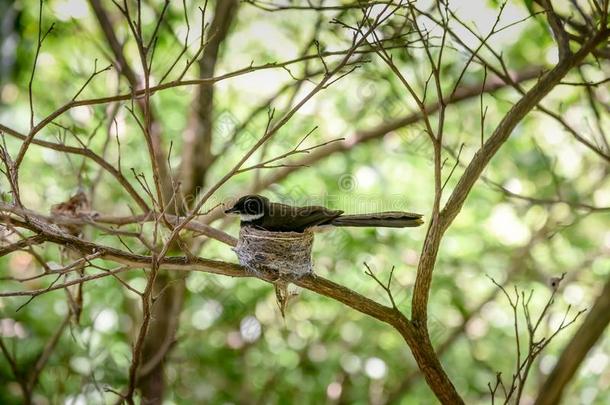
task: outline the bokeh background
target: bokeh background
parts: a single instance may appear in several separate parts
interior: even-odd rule
[[[430,333],[448,373],[468,403],[489,403],[488,384],[499,370],[509,376],[515,361],[512,309],[491,279],[532,292],[534,313],[540,310],[552,292],[547,280],[566,271],[568,276],[543,327],[550,331],[570,305],[577,311],[591,306],[610,274],[610,183],[607,163],[572,138],[556,120],[536,110],[525,119],[486,170],[442,244],[430,297]],[[255,279],[236,279],[195,272],[183,276],[186,287],[176,340],[165,364],[166,404],[209,403],[277,403],[424,404],[434,400],[401,336],[388,326],[305,290],[290,304],[284,320],[279,314],[272,286]],[[410,210],[430,216],[434,189],[431,145],[419,121],[338,151],[266,187],[263,194],[274,200],[298,204],[320,204],[354,213],[381,210]],[[118,398],[105,388],[124,388],[139,317],[139,298],[111,277],[85,283],[82,322],[67,327],[41,376],[34,400],[41,404],[79,404],[112,403]],[[337,138],[355,139],[358,135],[416,112],[416,106],[390,70],[373,54],[364,54],[362,66],[306,103],[263,152],[269,157],[289,151],[314,127],[319,127],[307,140],[309,146]],[[401,310],[408,314],[417,261],[425,233],[424,229],[339,229],[316,236],[314,252],[315,272],[387,305],[386,293],[365,273],[364,261],[383,279],[395,265],[393,291]],[[43,28],[56,24],[40,50],[33,87],[36,122],[71,99],[96,66],[107,66],[113,59],[89,3],[83,0],[47,0],[43,6]],[[278,90],[321,66],[319,59],[281,69],[265,69],[219,82],[215,85],[212,151],[222,152],[206,176],[212,182],[227,171],[263,133],[269,105],[281,112],[315,85],[308,80],[277,95]],[[241,2],[216,64],[216,76],[248,66],[295,59],[314,36],[326,50],[347,49],[351,37],[338,25],[329,23],[340,11],[269,11]],[[92,193],[93,210],[106,215],[129,215],[134,206],[118,185],[89,160],[33,145],[21,167],[22,200],[28,208],[45,213],[80,189]],[[137,187],[131,168],[150,178],[150,166],[142,135],[125,102],[70,109],[36,137],[78,146],[77,135],[116,166],[119,160],[126,176]],[[28,83],[36,49],[39,3],[31,0],[0,1],[0,123],[24,133],[29,130]],[[17,312],[26,297],[0,298],[0,336],[23,370],[28,370],[69,309],[63,290],[39,296]],[[508,1],[499,25],[515,23],[490,39],[490,45],[503,53],[511,73],[550,66],[557,58],[551,35],[538,17],[531,17],[526,2]],[[448,168],[463,143],[460,159],[467,163],[479,146],[481,130],[480,103],[487,107],[483,131],[487,136],[520,95],[507,88],[456,103],[448,107],[445,126]],[[169,163],[178,172],[197,92],[194,85],[158,91],[151,99],[165,145],[172,145]],[[583,134],[601,144],[609,129],[608,111],[593,109],[585,92],[577,86],[558,86],[544,102]],[[610,342],[605,336],[591,352],[570,385],[564,403],[605,404],[610,394]],[[156,45],[153,79],[157,81],[178,56],[187,32],[182,2],[171,2]],[[19,283],[9,278],[35,276],[42,268],[26,250],[0,258],[1,291],[44,288],[48,279]],[[451,1],[455,13],[480,32],[487,32],[496,19],[500,5],[493,1],[469,2]],[[536,362],[523,401],[530,401],[579,322],[559,335]],[[274,172],[269,170],[244,173],[228,181],[205,206],[231,200]],[[96,77],[79,97],[92,98],[130,91],[128,85],[114,68]],[[429,72],[422,49],[414,46],[395,53],[395,61],[409,78],[425,80]],[[20,390],[4,356],[0,360],[0,404],[20,404]],[[136,46],[114,4],[104,2],[136,73],[140,73]],[[468,56],[457,47],[448,49],[444,67],[448,88],[459,74]],[[229,246],[210,240],[194,253],[209,258],[237,261]],[[189,41],[196,43],[201,32],[200,1],[184,1],[190,24]],[[157,0],[142,1],[143,25],[150,31],[164,3]],[[570,80],[604,80],[604,67],[584,66],[570,75]],[[97,243],[121,247],[116,237],[87,226],[85,236]],[[54,245],[36,249],[50,263],[60,266],[66,254]],[[479,86],[486,72],[474,63],[463,78],[463,86]],[[133,269],[123,279],[139,291],[145,286],[145,273]],[[221,218],[214,223],[236,237],[239,223]],[[16,151],[21,141],[4,134],[7,150]],[[597,98],[610,102],[608,86],[595,88]],[[450,191],[463,168],[459,164],[447,187]],[[344,19],[354,21],[358,10],[345,13]],[[464,39],[477,46],[476,40],[463,30]],[[126,244],[137,251],[142,247],[127,239]],[[3,194],[9,189],[4,177],[0,183]],[[215,3],[210,1],[208,19],[212,19]],[[197,65],[185,77],[198,77]]]

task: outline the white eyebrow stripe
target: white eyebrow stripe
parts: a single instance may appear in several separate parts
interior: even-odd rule
[[[263,212],[259,214],[240,214],[241,221],[246,222],[248,222],[256,220],[264,216]]]

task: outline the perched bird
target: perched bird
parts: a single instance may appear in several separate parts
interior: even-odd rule
[[[422,215],[413,213],[395,211],[365,214],[349,215],[344,215],[342,210],[333,210],[320,206],[292,206],[284,204],[270,202],[268,198],[258,195],[246,195],[237,200],[233,207],[225,210],[225,214],[238,214],[241,218],[241,226],[251,226],[271,232],[302,232],[311,228],[325,226],[348,227],[389,227],[393,228],[416,227],[423,224]]]

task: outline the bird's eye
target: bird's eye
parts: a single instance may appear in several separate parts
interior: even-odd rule
[[[262,205],[260,201],[256,199],[247,199],[245,205],[245,211],[249,213],[253,213],[254,214],[262,212]]]

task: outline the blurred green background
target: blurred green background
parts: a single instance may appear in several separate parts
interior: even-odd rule
[[[549,117],[535,110],[524,120],[484,173],[442,244],[430,297],[430,328],[434,345],[443,348],[442,363],[467,403],[489,403],[487,384],[498,370],[509,376],[515,361],[512,310],[487,276],[534,292],[534,307],[539,310],[549,295],[548,278],[568,272],[569,281],[559,295],[546,329],[571,305],[578,310],[590,307],[610,272],[610,217],[607,211],[591,211],[577,204],[610,207],[608,165],[577,142]],[[388,326],[305,290],[290,304],[284,321],[280,316],[272,286],[255,279],[235,279],[194,272],[186,276],[186,294],[175,343],[165,364],[166,404],[283,403],[422,404],[435,402],[401,336]],[[352,213],[380,210],[411,210],[429,217],[433,200],[432,148],[420,122],[322,160],[267,188],[263,194],[274,200],[302,204],[322,204]],[[132,344],[139,320],[139,299],[110,276],[85,284],[81,325],[70,324],[41,375],[35,398],[38,404],[79,404],[112,403],[118,398],[107,387],[120,391],[126,384]],[[308,145],[357,134],[417,111],[414,103],[396,78],[375,54],[367,54],[361,67],[308,102],[279,133],[265,152],[268,157],[287,152],[316,125]],[[402,311],[407,313],[425,228],[400,230],[377,229],[339,229],[316,236],[314,252],[315,272],[385,304],[390,304],[383,290],[364,274],[364,261],[384,280],[395,265],[393,292]],[[48,0],[43,5],[43,27],[55,26],[41,48],[33,86],[35,123],[71,99],[91,73],[96,59],[98,68],[111,63],[111,55],[92,11],[85,0]],[[242,3],[221,50],[215,74],[298,57],[321,19],[317,38],[323,49],[337,50],[349,47],[349,34],[329,22],[338,11],[320,13],[300,11],[270,12]],[[89,160],[32,145],[20,170],[22,200],[28,208],[47,214],[51,206],[66,200],[80,187],[93,195],[93,210],[106,215],[129,215],[134,204],[109,176]],[[73,108],[42,131],[36,138],[78,146],[77,135],[115,166],[120,162],[125,176],[140,191],[130,168],[151,177],[144,139],[125,103]],[[38,34],[38,2],[30,0],[0,1],[2,56],[0,63],[0,122],[25,134],[29,129],[28,87]],[[0,298],[0,335],[22,370],[28,370],[69,309],[63,290],[41,295],[16,313],[26,298]],[[214,151],[220,151],[234,129],[281,87],[304,74],[304,63],[285,69],[267,69],[217,83],[214,99]],[[537,18],[529,18],[494,37],[490,44],[502,51],[511,71],[551,66],[555,54],[551,35]],[[170,164],[178,170],[196,88],[189,86],[160,91],[151,98],[166,147],[172,144]],[[589,355],[570,387],[564,403],[605,404],[610,393],[610,343],[606,336]],[[468,162],[480,144],[479,96],[448,107],[445,128],[448,161],[444,177],[455,162],[451,156],[464,144],[461,160]],[[155,51],[153,79],[157,81],[178,56],[187,30],[182,2],[171,2]],[[595,113],[579,87],[559,86],[544,102],[586,135],[595,134]],[[218,159],[206,177],[213,183],[262,135],[266,121],[266,109],[247,122],[237,138]],[[0,258],[1,291],[44,288],[50,280],[17,283],[6,277],[28,277],[42,270],[25,250]],[[578,323],[556,338],[536,364],[524,398],[532,398]],[[488,108],[483,131],[487,136],[519,95],[507,88],[481,97]],[[97,76],[78,98],[91,98],[129,92],[128,84],[114,69]],[[455,9],[484,33],[493,23],[499,6],[481,1],[474,13],[470,1],[454,1]],[[396,62],[409,79],[426,78],[429,70],[422,49],[395,51]],[[270,171],[238,175],[221,188],[206,206],[237,196]],[[137,50],[124,21],[112,3],[105,1],[128,59],[138,73]],[[0,404],[20,404],[20,390],[4,357],[0,362]],[[459,49],[448,49],[443,70],[449,90],[468,57]],[[212,240],[196,253],[203,257],[236,262],[231,248]],[[190,43],[198,43],[201,1],[184,2],[190,19]],[[508,24],[530,16],[525,4],[509,1],[501,23]],[[163,4],[157,0],[142,2],[142,18],[149,33]],[[85,237],[101,244],[124,248],[117,238],[88,226]],[[58,247],[48,244],[36,249],[46,260],[59,266],[65,258]],[[463,85],[479,85],[485,72],[475,63],[463,78]],[[132,270],[123,278],[140,291],[146,282],[142,271]],[[271,103],[279,115],[291,101],[291,90]],[[588,80],[599,80],[600,68],[585,66],[581,70]],[[8,150],[15,154],[21,142],[5,135]],[[509,196],[498,185],[516,194],[549,201],[533,201]],[[447,187],[450,192],[463,169],[459,166]],[[296,95],[297,99],[314,86],[306,81]],[[239,224],[233,220],[226,229],[236,237]],[[116,122],[107,122],[111,108],[117,108]],[[144,252],[135,241],[125,240],[135,252]],[[358,18],[357,9],[344,17],[351,22]],[[8,192],[8,182],[2,177],[1,192]],[[198,77],[196,64],[186,77]],[[319,60],[312,60],[310,69],[320,69]],[[608,87],[598,90],[609,101]],[[608,130],[607,111],[600,121]],[[569,80],[583,79],[574,71]]]

